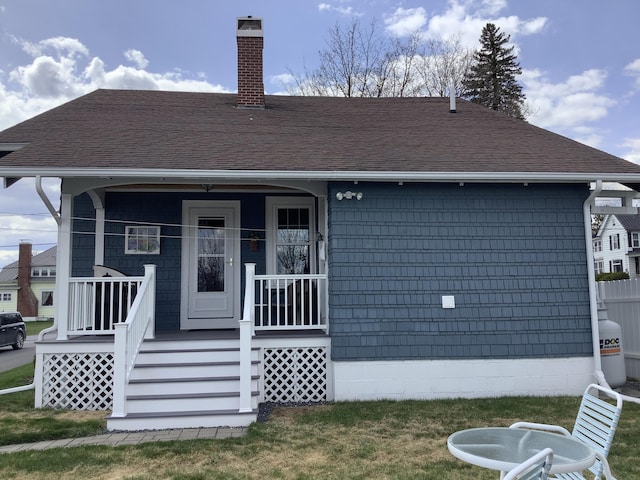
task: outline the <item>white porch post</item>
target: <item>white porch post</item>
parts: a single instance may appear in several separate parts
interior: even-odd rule
[[[155,339],[155,315],[156,293],[155,285],[156,283],[156,264],[149,264],[144,266],[145,272],[145,278],[153,277],[154,287],[152,291],[147,295],[150,295],[150,310],[149,315],[151,319],[145,331],[144,338],[147,339]]]
[[[42,408],[43,404],[43,383],[44,355],[41,353],[37,353],[35,357],[34,383],[35,391],[35,408]]]
[[[239,412],[253,412],[251,401],[251,352],[252,330],[255,314],[255,263],[247,263],[245,266],[246,273],[245,278],[245,289],[243,317],[239,322],[240,338],[240,399]]]
[[[115,334],[114,335],[114,360],[113,383],[113,404],[112,417],[124,417],[126,414],[125,407],[126,385],[126,369],[127,357],[126,353],[127,343],[127,325],[123,323],[114,325]]]
[[[72,240],[73,194],[61,194],[61,221],[58,232],[58,242],[57,255],[55,296],[56,300],[55,313],[55,317],[58,329],[57,340],[68,340],[69,304],[69,281],[71,274]]]
[[[104,265],[104,243],[105,221],[105,208],[96,208],[95,215],[96,215],[95,238],[95,246],[94,265]]]

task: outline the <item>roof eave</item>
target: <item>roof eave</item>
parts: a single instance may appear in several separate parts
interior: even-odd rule
[[[607,182],[640,183],[640,173],[577,172],[441,172],[427,171],[423,172],[409,171],[336,171],[226,170],[162,169],[112,169],[90,168],[75,169],[55,168],[30,168],[6,167],[0,169],[0,177],[33,177],[84,178],[135,178],[159,180],[175,179],[199,181],[204,178],[246,181],[251,180],[275,180],[358,181],[369,181],[378,182],[391,181],[414,182],[532,182],[591,182],[597,180]]]

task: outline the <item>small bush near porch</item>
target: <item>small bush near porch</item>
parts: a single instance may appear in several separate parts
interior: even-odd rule
[[[542,421],[572,426],[580,398],[558,397],[554,398],[506,398],[473,400],[353,402],[304,407],[275,408],[267,422],[252,425],[245,437],[222,440],[206,440],[159,443],[114,448],[101,446],[34,451],[1,455],[0,478],[110,479],[119,478],[138,479],[352,479],[497,479],[497,472],[470,466],[453,458],[446,448],[447,435],[460,429],[490,425],[508,425],[517,420]],[[626,402],[610,458],[613,473],[620,479],[640,478],[640,465],[637,460],[640,446],[640,405]],[[5,423],[9,414],[4,407],[7,397],[0,397],[0,422]],[[33,418],[32,428],[40,428],[38,418]],[[56,427],[51,425],[49,435],[56,436]],[[27,442],[28,426],[22,425]]]

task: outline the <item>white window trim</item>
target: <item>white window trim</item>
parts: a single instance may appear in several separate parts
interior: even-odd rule
[[[52,290],[42,290],[40,293],[40,305],[44,307],[51,307],[55,306],[55,302],[54,291]],[[45,294],[50,294],[52,298],[52,302],[51,305],[45,305],[44,301],[45,299]]]
[[[316,255],[316,222],[315,199],[312,197],[266,197],[265,203],[266,248],[266,272],[271,275],[276,273],[276,257],[275,252],[277,225],[277,214],[278,208],[309,208],[310,212],[310,266],[310,272],[314,273],[317,272]]]
[[[125,249],[124,253],[127,255],[156,255],[160,254],[160,226],[140,225],[131,225],[125,227]],[[133,233],[138,229],[146,229],[148,233],[147,235],[140,235],[136,234],[136,237],[149,239],[155,241],[154,248],[142,249],[130,248],[130,239],[133,235]]]

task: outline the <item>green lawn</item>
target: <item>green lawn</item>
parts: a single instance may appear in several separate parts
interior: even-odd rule
[[[31,321],[29,322],[25,322],[27,336],[36,335],[40,333],[40,331],[53,325],[53,321]]]
[[[518,419],[572,426],[580,400],[576,397],[529,398],[508,396],[507,398],[469,400],[344,402],[308,407],[275,408],[267,422],[253,424],[245,437],[221,440],[206,440],[159,443],[122,447],[90,446],[0,455],[0,478],[9,479],[157,479],[196,480],[203,479],[435,479],[442,480],[475,479],[498,479],[497,472],[471,466],[452,457],[445,446],[448,435],[461,429],[479,426],[508,426]],[[102,431],[104,426],[103,414],[33,409],[33,391],[0,397],[0,438],[3,443],[81,436]],[[619,427],[609,459],[614,473],[619,480],[640,478],[640,405],[627,403],[624,407]],[[23,367],[0,375],[0,388],[29,381],[30,369]]]

